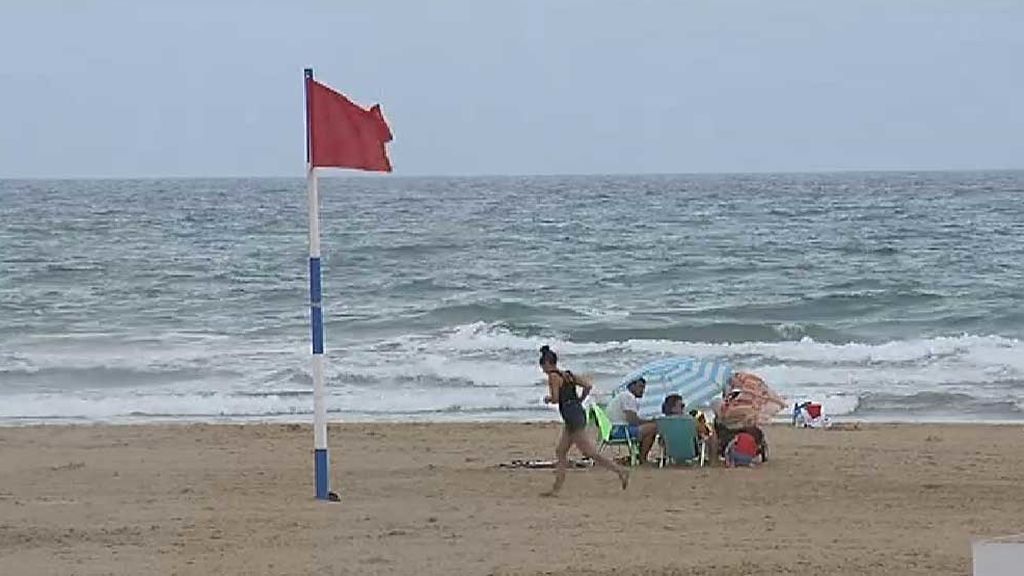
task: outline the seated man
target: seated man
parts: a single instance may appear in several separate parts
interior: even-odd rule
[[[631,439],[640,441],[640,463],[646,462],[657,433],[657,427],[653,419],[641,419],[638,414],[638,403],[637,399],[643,397],[646,385],[646,381],[641,377],[627,384],[627,391],[617,394],[609,404],[606,411],[609,419],[613,425],[610,438],[614,440],[621,440],[626,438],[628,434]]]
[[[665,397],[662,406],[662,412],[665,417],[674,418],[689,418],[694,420],[697,433],[699,439],[705,442],[710,449],[715,448],[712,443],[711,432],[703,413],[697,410],[686,411],[685,403],[681,395],[673,393]],[[659,445],[664,447],[664,439],[659,437]]]
[[[695,421],[698,435],[701,439],[706,439],[711,435],[711,431],[703,412],[695,409],[687,412],[685,403],[681,395],[673,393],[665,397],[662,406],[662,413],[668,417],[686,417],[687,415]]]
[[[682,416],[685,412],[685,404],[683,398],[678,394],[671,394],[666,396],[662,405],[662,413],[666,416]]]

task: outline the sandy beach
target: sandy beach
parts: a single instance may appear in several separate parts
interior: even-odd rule
[[[501,461],[549,457],[558,429],[548,424],[466,424],[344,425],[331,428],[333,487],[341,493],[342,503],[320,503],[312,500],[311,432],[305,425],[241,425],[54,426],[0,429],[0,571],[3,575],[200,574],[650,574],[962,575],[970,572],[970,538],[1024,531],[1024,500],[1021,496],[1024,454],[1018,447],[1024,428],[1012,426],[936,425],[873,425],[850,431],[809,431],[774,426],[769,432],[773,458],[759,469],[637,469],[628,492],[621,492],[612,474],[599,470],[573,471],[561,499],[538,498],[551,480],[550,471],[499,469]]]

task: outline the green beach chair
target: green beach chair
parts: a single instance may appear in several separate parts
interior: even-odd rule
[[[696,419],[686,416],[657,418],[656,422],[658,433],[663,440],[662,455],[658,466],[663,467],[669,463],[679,464],[696,462],[699,466],[704,467],[706,460],[706,444],[699,438]]]
[[[588,420],[597,425],[599,432],[599,439],[598,454],[607,446],[619,448],[624,446],[628,449],[630,466],[636,466],[639,462],[639,449],[638,440],[634,440],[627,434],[625,438],[612,439],[611,436],[613,425],[605,412],[600,406],[596,404],[592,404],[588,412]]]

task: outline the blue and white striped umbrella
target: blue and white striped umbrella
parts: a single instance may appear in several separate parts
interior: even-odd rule
[[[687,410],[706,407],[713,398],[720,396],[725,387],[732,372],[731,366],[723,360],[686,357],[675,357],[652,362],[630,373],[613,391],[613,395],[626,391],[626,385],[642,376],[647,382],[644,397],[639,399],[640,417],[651,417],[660,414],[663,400],[667,395],[675,393],[683,397]]]

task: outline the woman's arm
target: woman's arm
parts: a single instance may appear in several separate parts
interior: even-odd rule
[[[552,404],[558,404],[559,398],[559,389],[561,385],[561,377],[557,374],[551,372],[548,376],[549,395],[545,397],[545,402]]]
[[[587,398],[591,391],[593,387],[592,380],[589,376],[583,375],[585,376],[577,376],[575,380],[575,384],[583,390],[580,396],[580,400],[581,402]]]

